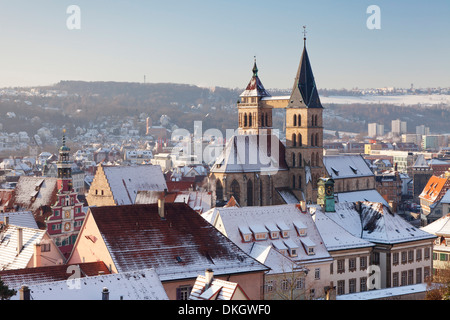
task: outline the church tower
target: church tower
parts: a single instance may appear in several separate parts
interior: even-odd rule
[[[317,182],[325,173],[323,162],[323,107],[321,104],[312,69],[306,48],[306,37],[304,37],[304,47],[295,79],[294,84],[286,110],[286,158],[289,168],[291,188],[298,199],[313,202],[317,199]]]
[[[240,99],[238,102],[238,117],[239,121],[238,128],[239,126],[238,133],[241,134],[253,135],[262,134],[270,134],[272,127],[272,108],[263,103],[263,99],[271,96],[265,89],[258,75],[258,70],[255,57],[254,65],[252,69],[253,75],[244,92],[240,95]]]

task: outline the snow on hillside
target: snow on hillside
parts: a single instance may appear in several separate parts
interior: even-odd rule
[[[336,104],[352,104],[356,103],[369,104],[373,103],[375,104],[384,103],[398,105],[415,105],[432,106],[441,104],[446,105],[450,108],[450,95],[445,95],[431,94],[429,95],[388,95],[384,96],[378,95],[350,96],[327,96],[329,97],[321,96],[320,98],[322,103],[327,104],[333,103]]]

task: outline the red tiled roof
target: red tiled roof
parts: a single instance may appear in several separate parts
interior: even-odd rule
[[[70,265],[62,265],[46,266],[44,267],[28,268],[0,271],[0,277],[7,286],[11,288],[17,288],[25,284],[30,285],[41,283],[71,279],[78,275],[71,269],[69,269]],[[107,275],[111,273],[104,262],[98,261],[99,262],[82,263],[78,264],[80,270],[79,277],[91,276],[95,276],[102,272]]]
[[[165,203],[165,218],[163,219],[158,215],[158,204],[143,204],[116,206],[91,207],[90,211],[112,257],[118,272],[130,271],[147,268],[155,268],[162,280],[175,279],[182,273],[184,278],[190,277],[194,278],[206,268],[213,268],[217,274],[260,271],[267,270],[267,268],[249,256],[205,220],[185,203]]]

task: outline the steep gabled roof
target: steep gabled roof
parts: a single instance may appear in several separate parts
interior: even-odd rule
[[[432,202],[436,202],[440,200],[450,185],[448,184],[449,179],[443,176],[437,177],[439,176],[431,176],[419,197],[421,199],[426,200]]]
[[[155,268],[162,281],[183,278],[194,278],[206,268],[213,268],[216,274],[230,274],[242,272],[259,272],[267,270],[265,266],[250,257],[224,236],[185,203],[166,203],[164,220],[158,215],[158,204],[148,204],[96,207],[91,207],[90,212],[105,243],[118,272],[122,272],[147,268]]]
[[[227,143],[222,153],[218,156],[214,165],[210,172],[242,173],[249,172],[265,173],[269,174],[281,170],[287,170],[288,166],[285,160],[285,147],[276,135],[235,135]]]
[[[21,176],[16,186],[14,200],[14,204],[19,206],[25,210],[32,211],[34,215],[42,207],[48,206],[49,207],[55,203],[57,198],[56,196],[57,192],[57,178],[40,177]]]
[[[294,83],[288,107],[296,107],[319,108],[324,108],[321,104],[317,88],[315,82],[310,61],[308,55],[305,44],[303,51]]]
[[[167,187],[166,181],[159,165],[134,165],[132,166],[103,166],[104,173],[108,180],[109,185],[115,201],[118,205],[133,204],[139,191],[164,191]]]
[[[227,281],[219,279],[213,278],[208,286],[206,286],[206,277],[202,275],[199,275],[196,280],[188,300],[233,300],[234,297],[237,291],[240,291],[240,295],[248,298],[238,283],[234,282]]]

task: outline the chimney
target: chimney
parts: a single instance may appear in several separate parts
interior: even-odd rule
[[[34,250],[34,267],[40,267],[41,265],[41,244],[39,243],[35,243]]]
[[[165,199],[163,198],[159,199],[158,200],[158,212],[159,216],[163,219],[165,219]]]
[[[23,228],[17,228],[17,254],[21,254],[20,253],[23,247]]]
[[[107,287],[104,287],[102,291],[102,300],[109,300],[109,291]]]
[[[4,225],[7,226],[9,225],[9,216],[5,216],[4,219]]]
[[[30,290],[27,285],[23,285],[19,290],[20,294],[20,300],[30,300]]]
[[[213,277],[213,270],[210,268],[209,268],[205,270],[205,290],[208,289],[212,281]]]

